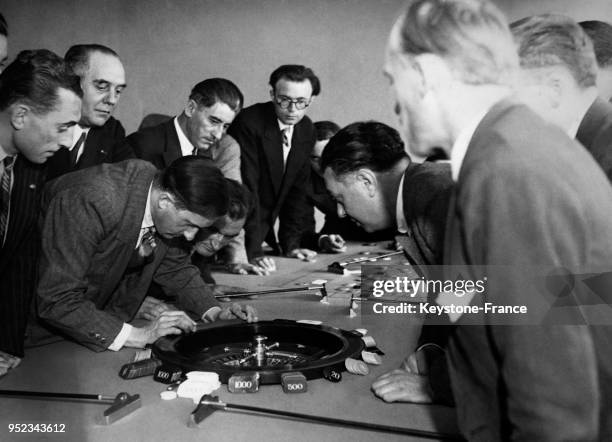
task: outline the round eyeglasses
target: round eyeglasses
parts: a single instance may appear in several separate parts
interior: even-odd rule
[[[299,98],[294,100],[284,96],[275,97],[275,102],[283,109],[288,109],[292,103],[297,110],[302,110],[308,107],[311,103],[311,99]]]

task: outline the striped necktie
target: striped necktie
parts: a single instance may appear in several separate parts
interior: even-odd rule
[[[287,160],[289,154],[290,148],[290,142],[289,135],[290,127],[286,127],[282,129],[282,133],[283,153],[283,162],[284,166],[286,166]]]
[[[78,159],[78,154],[81,147],[84,144],[87,134],[84,130],[72,149],[70,151],[70,164],[73,168],[77,165]]]
[[[8,222],[10,206],[10,195],[12,176],[15,157],[10,155],[3,160],[4,170],[0,183],[0,244],[4,244]]]

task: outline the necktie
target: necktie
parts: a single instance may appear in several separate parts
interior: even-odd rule
[[[154,258],[154,250],[156,246],[155,237],[155,227],[154,226],[141,229],[143,232],[141,239],[130,259],[127,268],[132,271],[152,262]]]
[[[76,166],[78,157],[78,153],[86,138],[87,134],[86,132],[82,132],[81,136],[79,138],[72,149],[70,151],[70,164],[73,168],[74,167]]]
[[[290,149],[290,144],[289,133],[290,127],[286,127],[282,129],[283,154],[283,163],[285,167],[287,165],[286,164]]]
[[[0,244],[3,244],[8,224],[8,220],[10,204],[10,188],[13,168],[15,157],[11,156],[6,158],[3,160],[4,168],[4,172],[1,179],[0,186]]]

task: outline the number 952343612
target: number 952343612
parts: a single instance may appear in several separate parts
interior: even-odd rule
[[[66,425],[57,423],[9,423],[8,426],[8,431],[11,433],[62,433],[66,432]]]

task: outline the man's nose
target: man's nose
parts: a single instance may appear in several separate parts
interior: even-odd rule
[[[70,149],[72,146],[73,136],[73,132],[74,128],[72,127],[68,130],[60,135],[58,141],[58,150],[62,148],[65,148]]]
[[[198,229],[194,227],[191,228],[184,230],[183,234],[184,238],[188,241],[192,241],[195,237],[198,231]]]
[[[116,105],[118,101],[119,97],[119,94],[113,89],[112,89],[106,94],[105,99],[106,104]]]
[[[224,134],[224,127],[222,126],[215,126],[213,130],[213,135],[214,137],[217,141],[221,139]]]

